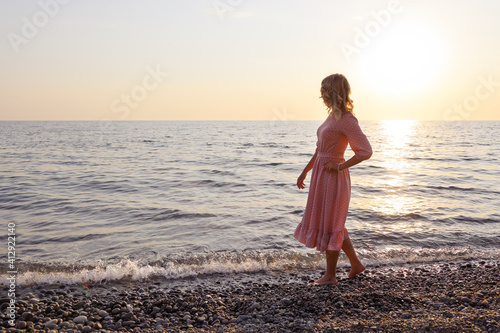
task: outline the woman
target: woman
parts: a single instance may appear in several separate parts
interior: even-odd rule
[[[351,265],[351,270],[347,277],[352,278],[365,270],[365,266],[359,260],[350,239],[345,225],[348,209],[351,189],[349,168],[371,157],[372,153],[371,145],[361,130],[357,120],[353,114],[353,103],[350,97],[350,86],[346,78],[341,74],[334,74],[323,79],[321,86],[321,96],[327,108],[329,115],[325,121],[317,130],[318,141],[315,153],[297,180],[297,185],[299,189],[305,188],[304,181],[308,172],[312,169],[311,183],[304,215],[294,234],[296,239],[310,248],[315,248],[321,252],[326,251],[326,271],[324,275],[313,283],[317,284],[337,284],[336,273],[337,260],[341,249],[346,253]],[[346,161],[343,156],[348,143],[356,155]]]

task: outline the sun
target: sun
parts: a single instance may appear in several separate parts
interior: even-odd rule
[[[443,44],[439,39],[436,34],[420,22],[412,21],[398,21],[387,27],[376,37],[370,43],[359,56],[358,67],[361,78],[376,90],[390,94],[408,94],[417,93],[432,84],[440,75],[444,66],[444,55]]]

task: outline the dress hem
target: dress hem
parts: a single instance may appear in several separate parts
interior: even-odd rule
[[[312,230],[303,230],[303,225],[301,222],[294,233],[294,238],[309,248],[316,248],[319,252],[332,251],[340,251],[342,247],[343,241],[349,239],[349,233],[345,227],[340,231],[335,231],[331,233],[327,234],[323,234],[319,235],[318,231]]]

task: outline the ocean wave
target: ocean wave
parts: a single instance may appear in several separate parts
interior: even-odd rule
[[[233,176],[235,175],[234,172],[229,171],[225,170],[209,169],[203,169],[199,171],[210,174],[213,174],[225,176]]]
[[[246,187],[247,185],[248,184],[233,182],[227,182],[217,181],[209,179],[204,179],[202,180],[185,180],[181,181],[181,186],[186,187],[210,187],[225,188],[242,187]]]
[[[30,245],[42,244],[51,242],[56,243],[70,243],[79,241],[84,240],[90,240],[108,237],[108,235],[107,234],[103,234],[89,233],[91,234],[87,234],[75,236],[68,236],[56,237],[45,239],[47,238],[37,239],[26,243]]]
[[[498,214],[494,214],[487,217],[479,218],[481,217],[473,217],[461,215],[447,219],[445,220],[450,220],[454,223],[456,222],[468,224],[489,224],[500,223],[500,215]]]
[[[246,225],[257,224],[263,224],[275,221],[281,220],[283,218],[281,217],[272,217],[272,218],[260,220],[250,220],[245,222]]]
[[[199,218],[216,217],[217,215],[206,213],[193,213],[183,212],[177,209],[167,209],[150,217],[151,220],[156,221],[160,221],[174,219],[186,219]]]
[[[374,211],[368,210],[352,210],[352,216],[360,220],[371,221],[375,221],[379,220],[386,221],[414,220],[421,220],[426,218],[426,217],[417,213],[408,213],[390,214],[386,214]]]
[[[434,226],[447,225],[472,225],[495,224],[500,224],[500,215],[498,214],[484,215],[480,217],[478,216],[472,216],[462,215],[443,217],[433,217],[432,214],[415,213],[415,212],[392,214],[383,213],[364,209],[353,209],[351,213],[352,218],[363,221],[381,221],[381,223],[386,222],[403,222],[424,221]]]
[[[281,162],[269,162],[271,163],[266,163],[260,164],[257,166],[277,166],[285,164]]]
[[[424,193],[429,193],[429,192],[441,195],[447,192],[462,192],[466,193],[473,192],[479,194],[484,194],[488,195],[495,194],[500,194],[500,192],[488,190],[483,188],[471,187],[464,187],[453,185],[448,186],[432,185],[427,185],[425,186],[417,184],[411,184],[405,188],[413,190]]]
[[[19,263],[18,273],[15,280],[18,285],[49,284],[53,283],[76,284],[92,282],[101,283],[108,281],[125,280],[140,281],[158,277],[168,279],[177,279],[218,274],[227,274],[246,273],[266,271],[285,271],[305,269],[311,270],[318,269],[325,269],[324,254],[319,252],[309,253],[305,252],[283,251],[259,252],[254,251],[234,253],[220,252],[165,259],[147,263],[140,260],[133,260],[126,258],[114,262],[103,260],[92,262],[65,263],[61,264],[49,263]],[[465,260],[487,260],[500,258],[500,250],[482,251],[466,248],[424,249],[402,248],[389,248],[377,251],[365,250],[359,250],[358,255],[367,267],[390,266],[404,264],[432,263]],[[348,261],[342,253],[339,262],[339,267],[348,267]],[[0,278],[0,284],[5,285],[9,283],[6,275]]]

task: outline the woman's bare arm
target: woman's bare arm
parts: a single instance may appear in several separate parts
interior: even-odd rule
[[[359,158],[359,157],[355,155],[345,162],[341,164],[330,162],[325,163],[324,168],[329,172],[337,172],[351,167],[363,161],[364,159]]]
[[[297,185],[299,189],[301,189],[305,188],[305,186],[304,181],[306,177],[308,172],[313,168],[317,155],[317,152],[314,153],[314,154],[307,165],[306,166],[301,174],[298,178],[297,181]]]

